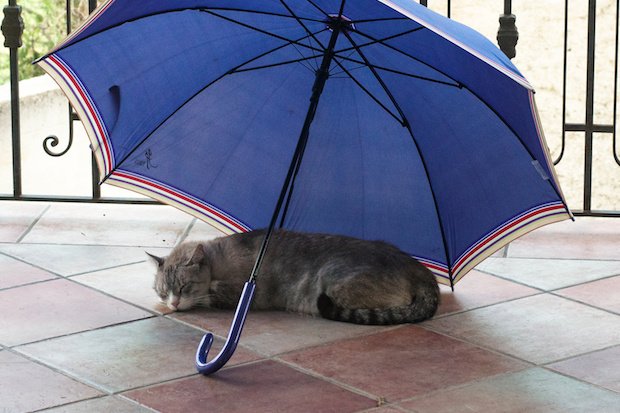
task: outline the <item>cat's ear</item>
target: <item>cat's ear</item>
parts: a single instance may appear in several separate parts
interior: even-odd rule
[[[197,244],[192,254],[188,264],[201,264],[205,257],[205,252],[202,244]]]
[[[147,252],[146,253],[151,259],[158,267],[162,267],[164,263],[165,259],[161,257],[156,256]]]

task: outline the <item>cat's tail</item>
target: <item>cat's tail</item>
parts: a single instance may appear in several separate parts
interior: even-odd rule
[[[415,296],[410,305],[400,307],[382,308],[370,308],[372,309],[360,308],[350,309],[336,305],[332,299],[324,293],[319,296],[317,303],[320,315],[324,318],[332,320],[368,325],[387,325],[420,322],[432,317],[436,312],[439,302],[439,295],[437,290],[432,291],[425,291]]]

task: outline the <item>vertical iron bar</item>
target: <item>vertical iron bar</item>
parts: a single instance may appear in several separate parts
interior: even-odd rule
[[[22,43],[21,37],[23,30],[23,22],[21,18],[21,7],[16,4],[16,0],[9,0],[8,5],[4,7],[4,18],[2,22],[2,32],[5,37],[4,46],[9,48],[10,70],[11,118],[12,154],[13,196],[16,200],[22,196],[21,162],[20,123],[19,82],[19,71],[18,50]]]
[[[562,159],[564,155],[566,143],[566,102],[567,80],[567,65],[568,43],[568,0],[565,0],[564,25],[564,40],[563,63],[563,77],[562,100],[562,125],[561,144],[561,148],[559,156],[553,161],[554,165],[557,165]]]
[[[616,122],[617,108],[617,96],[618,74],[618,63],[619,41],[619,36],[620,0],[616,0],[615,30],[614,69],[613,103],[613,118],[612,125],[613,129],[612,136],[612,151],[615,162],[620,166],[620,159],[617,154],[616,151],[617,134],[616,130],[617,120]]]
[[[420,0],[420,4],[423,6],[427,6],[427,0]]]
[[[586,213],[591,211],[592,186],[593,134],[594,92],[594,88],[595,48],[596,0],[589,0],[588,17],[587,57],[586,101],[585,126],[584,171],[584,191],[583,208]]]
[[[13,167],[13,196],[17,198],[21,197],[22,193],[21,164],[21,152],[20,131],[21,133],[20,116],[19,89],[19,74],[18,51],[18,47],[10,47],[10,79],[11,101],[11,117],[12,139],[12,149],[13,155],[12,159]],[[9,2],[15,4],[15,0]]]

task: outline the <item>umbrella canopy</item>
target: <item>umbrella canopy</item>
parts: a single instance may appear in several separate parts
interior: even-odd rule
[[[435,273],[439,282],[451,285],[487,256],[519,236],[542,225],[570,217],[551,164],[536,111],[532,87],[501,51],[478,33],[409,0],[111,0],[104,3],[83,26],[37,63],[62,86],[87,129],[103,181],[136,191],[183,209],[228,233],[267,227],[271,220],[290,230],[333,233],[388,241],[421,261]],[[281,207],[273,214],[279,196]]]

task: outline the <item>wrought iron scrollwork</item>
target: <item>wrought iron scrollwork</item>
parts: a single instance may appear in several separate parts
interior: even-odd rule
[[[51,135],[45,138],[43,142],[43,149],[49,156],[56,157],[60,157],[66,154],[71,148],[73,144],[73,121],[78,119],[76,114],[75,114],[69,105],[69,132],[68,143],[65,149],[61,151],[57,152],[52,149],[59,145],[60,139],[55,135]]]
[[[44,139],[43,144],[43,148],[46,153],[51,156],[55,157],[59,157],[65,155],[71,147],[73,142],[73,138],[71,135],[69,138],[69,142],[67,146],[63,151],[59,152],[55,152],[50,148],[55,148],[60,142],[59,138],[55,135],[50,135]]]

